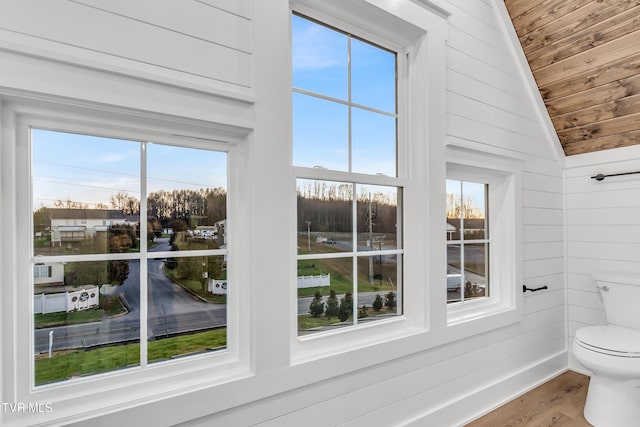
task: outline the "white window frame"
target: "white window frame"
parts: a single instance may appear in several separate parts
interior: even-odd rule
[[[454,178],[448,174],[447,179],[460,184],[460,192],[461,196],[460,205],[460,218],[452,218],[459,221],[459,231],[460,235],[458,239],[447,240],[447,253],[450,245],[458,245],[460,249],[461,277],[460,275],[460,301],[450,301],[447,297],[447,303],[451,305],[456,305],[467,304],[490,296],[491,288],[491,276],[488,262],[491,256],[491,250],[492,244],[491,239],[490,214],[488,210],[488,202],[491,195],[489,192],[489,184],[484,177],[477,177],[469,180]],[[475,297],[467,298],[464,293],[466,280],[465,265],[465,246],[483,244],[488,245],[488,252],[485,253],[485,295],[481,297]],[[464,202],[465,198],[464,187],[464,183],[468,183],[483,184],[484,189],[482,202],[485,207],[483,214],[485,215],[484,220],[485,225],[483,238],[471,239],[466,238],[466,230],[464,226],[465,221]],[[447,273],[447,281],[449,275]]]
[[[149,260],[170,257],[182,258],[197,257],[228,257],[228,249],[217,249],[182,251],[178,253],[160,252],[149,253],[147,240],[142,236],[147,236],[148,221],[140,221],[140,244],[139,251],[134,253],[118,254],[114,253],[55,255],[31,255],[33,264],[42,259],[46,262],[57,262],[80,263],[90,261],[136,260],[142,265],[147,264]],[[21,143],[24,132],[27,128],[30,135],[32,129],[78,134],[108,138],[114,138],[92,131],[91,127],[87,128],[88,132],[74,130],[76,125],[57,120],[33,119],[26,118],[19,121],[18,138],[20,148],[24,149],[25,144]],[[147,169],[147,147],[154,144],[188,148],[203,148],[201,143],[198,147],[180,142],[159,143],[156,138],[152,140],[142,141],[137,139],[120,137],[138,145],[138,153],[140,161],[140,180],[139,187],[144,197],[149,195],[146,186],[148,180]],[[139,326],[141,331],[147,331],[148,313],[147,298],[140,298]],[[149,367],[146,334],[141,334],[139,338],[140,348],[140,368]],[[141,267],[140,282],[140,295],[146,295],[148,287],[147,275],[147,267]],[[230,155],[228,146],[217,144],[213,144],[206,149]],[[144,199],[140,201],[140,218],[147,218],[147,207]],[[29,159],[33,158],[33,143],[29,137]],[[74,238],[81,233],[84,239],[85,231],[71,231],[71,237]],[[113,226],[113,219],[108,219],[109,225]],[[31,171],[31,167],[24,169],[25,173]],[[36,207],[32,205],[29,210],[33,212]],[[227,171],[229,168],[229,162],[227,158]],[[73,220],[75,226],[79,220]],[[28,180],[32,183],[32,175]]]
[[[297,0],[292,3],[291,11],[346,32],[397,53],[397,114],[399,118],[397,132],[397,177],[330,171],[319,168],[292,167],[290,194],[296,196],[295,181],[300,178],[397,187],[403,188],[403,204],[398,211],[403,230],[403,314],[384,320],[364,323],[358,327],[347,327],[298,337],[296,295],[292,295],[291,305],[292,310],[290,331],[292,363],[299,364],[375,344],[418,335],[428,330],[430,312],[424,302],[427,295],[424,283],[428,269],[424,262],[428,252],[419,235],[429,229],[428,222],[412,213],[420,209],[431,210],[418,183],[429,182],[429,173],[437,173],[439,169],[427,170],[424,165],[431,152],[442,153],[444,134],[443,88],[444,84],[444,35],[447,18],[423,9],[416,17],[412,6],[407,10],[395,10],[371,4],[370,0],[359,0],[347,4],[338,1],[316,2],[305,0]],[[292,230],[290,243],[292,259],[297,259],[296,247],[296,230]],[[361,8],[368,9],[363,15],[376,20],[361,20]],[[434,145],[418,144],[414,141],[432,141]],[[427,100],[422,96],[411,96],[416,93],[429,94]],[[296,284],[295,272],[291,272],[291,283]],[[386,349],[378,354],[385,358]],[[431,76],[431,80],[425,82],[425,76]],[[295,198],[291,207],[295,213]],[[417,233],[407,232],[410,227]],[[425,212],[430,219],[432,214]]]
[[[521,258],[520,254],[521,240],[520,195],[521,191],[520,162],[515,160],[466,150],[449,149],[447,154],[447,179],[488,184],[488,199],[487,214],[488,240],[491,242],[487,274],[490,279],[488,297],[477,298],[460,303],[447,304],[447,325],[452,326],[480,320],[489,324],[497,321],[496,325],[520,320],[522,316],[521,267]]]
[[[92,412],[129,404],[133,396],[142,401],[193,387],[219,384],[251,375],[250,342],[250,319],[245,309],[241,314],[241,301],[249,299],[250,290],[240,286],[227,297],[227,346],[224,350],[96,374],[81,378],[34,386],[33,367],[33,287],[24,285],[34,282],[32,247],[32,213],[31,198],[30,129],[35,128],[129,140],[155,142],[161,144],[226,152],[228,157],[228,235],[233,235],[232,244],[227,248],[230,260],[241,260],[239,248],[247,235],[239,224],[246,216],[241,207],[236,189],[246,187],[242,182],[243,156],[238,145],[247,137],[242,130],[214,128],[198,121],[150,113],[141,115],[138,111],[81,102],[70,104],[60,99],[34,100],[27,94],[22,97],[12,96],[9,101],[2,102],[2,161],[12,166],[2,170],[2,180],[9,187],[2,200],[12,200],[11,206],[3,202],[2,219],[15,224],[14,231],[7,234],[3,248],[11,247],[16,268],[12,272],[3,271],[3,282],[14,284],[2,290],[2,295],[15,301],[11,313],[3,312],[3,335],[14,344],[3,356],[3,385],[8,392],[3,395],[15,402],[48,402],[54,407],[56,417],[75,417],[87,410]],[[246,283],[248,275],[237,262],[228,264],[228,277],[236,283]],[[143,312],[140,319],[142,331],[146,320]],[[141,289],[145,288],[146,278],[141,276]],[[109,255],[97,255],[95,259],[107,259]],[[15,323],[6,323],[6,318],[15,318]],[[146,347],[146,339],[139,344]]]
[[[353,158],[349,155],[348,172],[331,170],[320,167],[313,168],[293,166],[297,179],[304,179],[334,182],[341,182],[354,185],[353,198],[354,209],[357,202],[358,191],[357,187],[361,185],[366,186],[370,185],[397,188],[400,196],[397,207],[398,239],[400,248],[384,253],[398,255],[397,271],[399,278],[399,285],[396,292],[398,316],[402,316],[403,310],[403,291],[404,281],[402,277],[402,271],[404,252],[403,226],[404,222],[402,203],[402,194],[406,186],[410,184],[405,170],[406,144],[407,139],[401,126],[404,121],[402,114],[404,110],[403,100],[405,92],[406,82],[401,76],[406,75],[405,69],[406,61],[402,48],[389,43],[383,44],[382,40],[373,34],[355,34],[344,28],[349,24],[329,22],[318,21],[318,25],[324,25],[331,30],[345,35],[349,40],[353,39],[360,40],[366,43],[373,43],[377,48],[394,53],[396,58],[396,75],[395,86],[397,110],[394,115],[396,119],[396,135],[395,148],[397,153],[396,166],[396,176],[388,176],[381,174],[365,174],[351,172]],[[354,277],[353,307],[352,324],[331,332],[324,331],[299,337],[300,341],[311,340],[322,334],[339,334],[351,328],[359,328],[393,320],[393,316],[388,319],[380,319],[375,322],[360,323],[357,314],[359,305]],[[378,110],[356,104],[350,99],[344,101],[326,97],[318,94],[293,87],[293,93],[303,94],[322,98],[353,108],[359,108],[369,111],[379,112]],[[353,259],[355,268],[358,259],[375,256],[366,251],[348,251],[340,254],[340,258]],[[330,257],[325,254],[318,254],[298,255],[297,261],[323,259]],[[357,240],[357,220],[355,216],[351,219],[353,224],[352,233]],[[352,149],[351,133],[348,138],[350,153]],[[303,15],[299,15],[304,19],[313,18]],[[386,117],[391,115],[387,112],[382,112]],[[352,85],[350,76],[348,80]],[[352,92],[350,87],[347,92]]]

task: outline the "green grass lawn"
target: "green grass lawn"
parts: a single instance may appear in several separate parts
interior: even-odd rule
[[[329,319],[324,315],[315,318],[308,314],[298,316],[298,330],[301,331],[309,330],[315,328],[319,328],[339,324],[343,324],[348,325],[353,324],[351,315],[345,322],[341,322],[336,316]],[[390,310],[385,307],[381,310],[376,312],[371,307],[367,307],[366,310],[367,314],[366,318],[369,319],[374,318],[377,316],[383,316],[396,313],[395,309]],[[362,317],[360,312],[358,317]]]
[[[303,276],[327,274],[331,273],[331,286],[298,289],[298,297],[312,297],[318,289],[324,297],[329,295],[330,290],[334,290],[338,294],[343,294],[347,292],[353,292],[353,260],[351,256],[343,258],[323,258],[298,261],[298,276]],[[387,280],[374,280],[374,284],[369,282],[369,257],[360,257],[358,261],[358,292],[374,292],[385,293],[391,291],[396,291],[396,287]],[[306,235],[298,235],[298,254],[318,254],[321,258],[322,254],[344,252],[336,245],[315,242],[315,238],[310,241],[311,251],[308,250],[308,243]],[[392,263],[374,264],[374,273],[379,273],[384,277],[394,277],[396,273],[396,264]],[[374,256],[374,262],[379,260]]]
[[[133,343],[87,350],[77,350],[56,352],[50,359],[45,355],[36,356],[35,365],[35,383],[38,385],[68,379],[72,377],[100,373],[138,365],[140,361],[140,343]],[[173,357],[224,348],[226,344],[226,328],[213,330],[152,341],[148,342],[148,358],[149,362],[169,359]]]
[[[343,323],[346,324],[352,324],[352,317],[350,317],[344,322],[340,322],[340,320],[336,317],[329,319],[323,315],[319,317],[315,318],[309,314],[305,315],[298,316],[298,330],[306,330],[321,327],[331,326],[330,325]]]
[[[327,274],[331,273],[331,285],[323,287],[307,288],[298,289],[298,297],[312,297],[318,289],[324,297],[330,294],[330,290],[334,290],[338,294],[343,294],[347,292],[353,292],[352,271],[353,262],[351,257],[347,258],[335,258],[308,260],[302,260],[298,261],[298,275],[303,276]],[[394,291],[397,289],[388,282],[375,280],[374,283],[369,283],[368,273],[368,269],[363,268],[359,268],[360,273],[358,276],[358,292],[374,292],[385,293],[390,291]]]
[[[45,328],[65,325],[98,321],[100,321],[105,311],[101,309],[92,309],[88,310],[71,312],[61,312],[42,314],[34,314],[35,326],[37,328]]]

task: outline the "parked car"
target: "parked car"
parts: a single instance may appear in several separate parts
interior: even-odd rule
[[[448,292],[452,292],[459,291],[461,288],[461,279],[462,275],[460,274],[447,274],[447,290]]]

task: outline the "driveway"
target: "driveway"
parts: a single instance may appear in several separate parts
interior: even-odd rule
[[[148,301],[147,339],[170,336],[186,332],[209,329],[226,326],[226,305],[209,303],[201,301],[170,280],[163,272],[164,259],[148,260],[148,278],[147,295]],[[48,351],[50,331],[53,331],[53,350],[90,347],[128,341],[138,341],[140,336],[140,261],[133,260],[129,262],[129,275],[120,288],[129,311],[126,315],[110,317],[104,316],[100,322],[55,327],[35,330],[35,354]],[[156,245],[149,251],[168,251],[170,247],[167,239],[156,239]]]

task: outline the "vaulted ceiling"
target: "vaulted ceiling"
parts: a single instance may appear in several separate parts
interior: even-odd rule
[[[566,155],[572,155],[640,144],[640,0],[504,0],[543,99]]]

